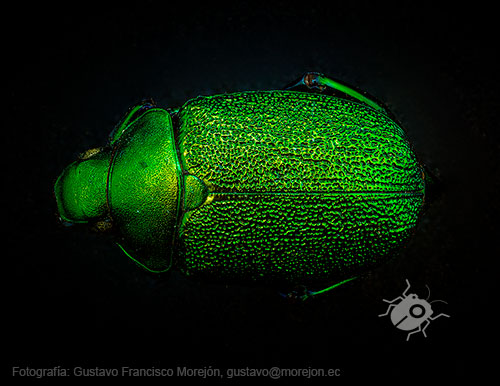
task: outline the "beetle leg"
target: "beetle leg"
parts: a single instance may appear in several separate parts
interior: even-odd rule
[[[390,304],[386,312],[387,313],[377,315],[380,317],[382,317],[388,315],[395,306],[396,308],[396,305],[394,304]]]
[[[333,289],[341,285],[357,278],[356,276],[342,281],[324,289],[317,291],[308,291],[308,297],[311,296],[315,296],[324,293]]]
[[[398,297],[392,300],[382,299],[384,302],[391,304],[396,302],[397,301],[402,301],[403,299],[403,297],[401,296]]]
[[[449,318],[450,316],[446,314],[442,313],[440,314],[439,314],[433,317],[431,315],[429,318],[430,320],[434,320],[438,318],[439,317],[444,316]]]
[[[407,287],[403,293],[402,295],[405,297],[406,297],[406,295],[411,286],[408,279],[406,279]]]
[[[421,328],[422,334],[423,332],[424,337],[428,337],[427,336],[425,332],[425,330],[430,324],[430,322],[431,321],[427,320],[423,323],[425,323],[425,326]]]
[[[347,279],[328,287],[321,290],[315,291],[308,290],[305,286],[300,286],[302,291],[292,291],[287,294],[282,294],[280,295],[294,302],[298,300],[304,301],[309,298],[315,296],[322,294],[331,290],[358,277],[353,277],[348,279]]]
[[[309,298],[324,293],[333,289],[358,277],[353,277],[342,281],[324,289],[316,291],[309,290],[303,285],[299,286],[297,290],[294,290],[286,294],[280,293],[281,296],[292,302],[300,301],[304,301]]]
[[[353,87],[337,80],[327,77],[323,74],[316,72],[307,72],[304,76],[297,81],[292,83],[285,88],[286,90],[299,91],[315,91],[322,92],[327,91],[331,94],[336,94],[339,92],[348,96],[371,107],[376,110],[386,113],[389,113],[385,105],[368,94],[356,89]]]
[[[408,341],[411,335],[419,332],[423,330],[422,329],[421,324],[418,328],[408,333],[406,341]],[[424,335],[425,337],[425,334]]]

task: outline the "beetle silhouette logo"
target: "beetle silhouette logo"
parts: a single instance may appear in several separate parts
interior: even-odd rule
[[[399,329],[405,331],[409,331],[406,341],[408,341],[411,335],[420,332],[426,337],[425,329],[429,326],[430,322],[435,320],[440,317],[451,317],[448,315],[443,313],[433,316],[433,311],[431,307],[431,303],[440,302],[447,304],[444,300],[436,300],[428,302],[430,295],[430,288],[426,285],[429,292],[427,299],[420,299],[415,293],[407,294],[411,286],[408,280],[406,278],[407,287],[402,295],[392,300],[383,299],[384,302],[389,303],[389,307],[385,313],[377,316],[382,317],[390,314],[390,318],[394,326]]]

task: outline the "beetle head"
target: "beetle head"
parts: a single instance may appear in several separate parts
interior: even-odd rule
[[[106,192],[106,184],[109,165],[110,151],[101,149],[91,149],[81,155],[79,159],[65,168],[57,180],[54,189],[60,219],[66,223],[87,223],[94,222],[105,217],[107,213]]]

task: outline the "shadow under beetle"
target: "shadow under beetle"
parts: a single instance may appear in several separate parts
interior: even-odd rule
[[[292,287],[306,286],[327,289],[290,294],[303,298],[331,289],[388,260],[396,254],[414,232],[426,198],[428,174],[415,155],[404,131],[384,105],[361,91],[318,73],[309,73],[283,90],[241,92],[193,98],[179,108],[161,109],[149,100],[132,108],[112,132],[106,146],[83,153],[79,159],[65,168],[55,183],[54,191],[61,220],[66,223],[83,223],[99,230],[112,230],[121,249],[137,264],[152,272],[165,272],[175,268],[190,277],[213,279],[228,282],[249,282]]]

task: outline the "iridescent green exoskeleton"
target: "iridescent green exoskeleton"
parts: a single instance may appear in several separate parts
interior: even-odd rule
[[[88,151],[63,171],[54,186],[60,218],[68,223],[86,223],[98,228],[112,228],[118,244],[127,255],[144,268],[154,272],[176,269],[189,276],[235,282],[258,282],[287,285],[330,286],[347,281],[392,257],[415,230],[426,196],[426,176],[403,130],[383,105],[364,93],[317,73],[307,73],[300,81],[283,90],[241,92],[196,98],[186,102],[181,108],[166,110],[147,102],[133,108],[116,127],[105,147]]]

